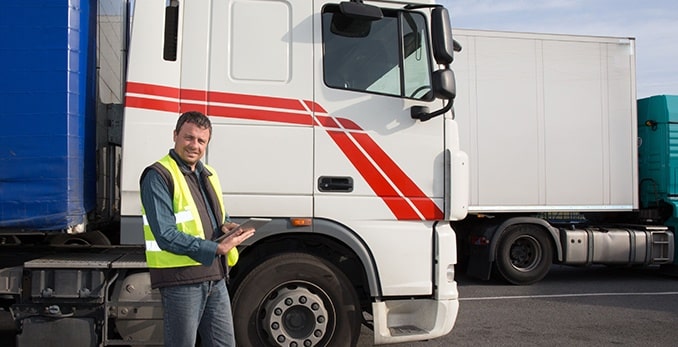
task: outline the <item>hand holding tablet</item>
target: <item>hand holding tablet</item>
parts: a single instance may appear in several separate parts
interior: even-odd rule
[[[250,219],[225,233],[216,239],[217,242],[220,242],[225,239],[235,234],[236,235],[240,234],[249,229],[256,229],[266,224],[272,220],[268,218],[250,218]]]

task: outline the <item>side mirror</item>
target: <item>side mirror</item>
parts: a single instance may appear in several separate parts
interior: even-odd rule
[[[434,94],[436,98],[449,100],[453,100],[456,96],[456,81],[455,76],[453,71],[449,69],[442,69],[434,72],[432,76],[432,85]]]
[[[449,15],[447,9],[439,5],[432,10],[431,19],[431,23],[432,47],[435,60],[438,64],[447,65],[451,64],[454,58],[454,51],[458,52],[461,51],[461,45],[453,39]]]
[[[371,28],[372,21],[382,19],[383,13],[379,7],[364,4],[358,0],[353,0],[349,2],[341,2],[339,5],[339,12],[333,15],[330,28],[333,33],[340,36],[349,37],[364,37],[368,36]]]
[[[451,109],[453,105],[453,101],[456,96],[456,82],[454,72],[449,69],[442,69],[434,72],[432,78],[432,86],[433,92],[436,98],[448,100],[447,104],[441,109],[430,113],[428,107],[424,106],[413,106],[411,109],[411,118],[418,119],[423,122],[443,114]]]
[[[365,5],[362,0],[352,0],[348,2],[342,2],[339,4],[340,8],[340,12],[344,15],[351,18],[371,21],[378,20],[383,18],[383,14],[380,8],[375,6],[369,5]]]

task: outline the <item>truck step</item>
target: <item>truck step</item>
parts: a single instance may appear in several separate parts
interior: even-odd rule
[[[404,326],[399,326],[389,327],[392,336],[407,336],[423,334],[427,333],[427,331],[418,327],[410,325],[402,325]]]
[[[652,263],[657,264],[664,264],[673,262],[674,249],[673,248],[674,241],[673,240],[674,235],[669,232],[651,232],[650,241],[650,246],[652,257]]]

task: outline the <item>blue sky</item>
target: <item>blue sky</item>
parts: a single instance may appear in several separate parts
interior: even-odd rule
[[[637,94],[639,98],[662,94],[678,95],[678,0],[540,0],[437,0],[447,7],[450,13],[453,28],[588,35],[599,36],[632,37],[636,39],[636,66]]]

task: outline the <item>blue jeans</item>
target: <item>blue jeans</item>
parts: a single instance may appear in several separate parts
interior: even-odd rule
[[[199,332],[202,347],[235,347],[235,341],[232,314],[229,295],[224,280],[217,281],[207,281],[195,284],[168,287],[160,288],[162,300],[164,324],[164,346],[194,347]]]

